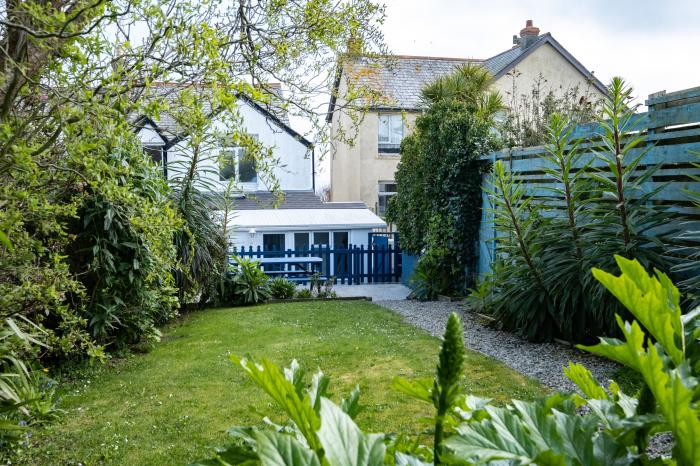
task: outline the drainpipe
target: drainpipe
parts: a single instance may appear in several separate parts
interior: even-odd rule
[[[315,147],[311,145],[311,150],[312,170],[312,190],[315,194]]]

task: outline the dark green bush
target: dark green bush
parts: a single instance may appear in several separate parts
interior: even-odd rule
[[[295,297],[301,299],[309,299],[313,297],[313,294],[311,290],[307,288],[301,288],[296,291]]]
[[[269,286],[271,294],[274,298],[281,299],[285,299],[294,298],[297,286],[294,282],[288,280],[282,277],[278,277],[269,281]]]
[[[400,234],[402,249],[412,254],[424,254],[439,257],[438,261],[426,259],[432,263],[423,269],[427,274],[422,279],[435,282],[429,286],[441,294],[460,295],[474,284],[479,223],[481,218],[481,181],[484,168],[478,157],[497,148],[497,142],[491,129],[493,113],[500,108],[500,96],[487,91],[491,78],[487,71],[472,65],[457,70],[453,75],[425,88],[422,93],[430,108],[416,119],[414,131],[402,141],[401,159],[395,176],[399,192],[391,199],[387,219],[395,223]]]

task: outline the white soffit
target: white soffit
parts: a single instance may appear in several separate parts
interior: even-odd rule
[[[379,217],[368,209],[326,209],[276,209],[242,210],[233,212],[233,217],[229,223],[232,230],[247,230],[251,228],[265,230],[314,229],[358,229],[362,228],[369,229],[386,227],[386,223]]]

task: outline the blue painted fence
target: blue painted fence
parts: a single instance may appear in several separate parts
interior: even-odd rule
[[[232,255],[259,259],[277,257],[318,257],[323,259],[320,272],[323,280],[334,276],[336,283],[344,284],[355,284],[399,282],[401,278],[401,271],[402,257],[398,244],[381,241],[371,241],[368,247],[351,245],[346,248],[333,248],[324,245],[316,246],[306,249],[280,251],[276,250],[262,250],[259,246],[255,249],[242,247],[231,251]],[[283,270],[291,271],[288,277],[305,284],[310,278],[308,274],[299,274],[297,267],[293,264],[279,265],[265,265],[272,271],[271,267],[277,267],[275,276],[280,276],[280,267],[287,267]]]
[[[633,120],[634,125],[632,129],[641,132],[646,140],[628,156],[630,161],[647,149],[638,168],[641,172],[649,166],[660,165],[654,176],[647,183],[649,191],[662,188],[652,201],[669,206],[674,216],[673,222],[685,230],[699,228],[700,212],[687,197],[686,190],[700,191],[700,183],[693,177],[700,177],[700,170],[692,164],[700,162],[700,87],[669,93],[664,91],[650,95],[646,103],[648,111],[637,115]],[[491,153],[481,159],[493,162],[500,159],[517,179],[524,183],[529,194],[535,198],[551,202],[552,196],[551,188],[558,185],[542,171],[550,163],[541,157],[546,152],[543,146],[527,148],[518,148]],[[489,272],[498,250],[492,212],[493,204],[485,189],[482,195],[482,219],[480,227],[479,256],[478,271],[480,275]],[[580,167],[591,161],[591,167],[605,169],[605,163],[597,159],[593,151],[599,145],[596,141],[604,131],[599,125],[592,123],[577,126],[573,133],[574,137],[589,140],[584,144],[579,144],[579,150],[589,150],[579,160]],[[483,183],[484,188],[489,188],[489,175],[485,175]]]

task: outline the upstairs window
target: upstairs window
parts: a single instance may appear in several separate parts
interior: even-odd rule
[[[163,173],[167,178],[167,157],[162,145],[144,145],[143,148],[144,153],[151,157],[154,163],[163,167]]]
[[[405,131],[403,117],[401,114],[379,114],[378,133],[378,146],[379,152],[390,153],[399,153],[400,144],[404,136]]]
[[[254,160],[247,153],[246,149],[242,147],[231,147],[224,149],[220,162],[219,173],[220,181],[226,181],[232,178],[239,183],[257,183],[257,173]]]
[[[391,197],[397,194],[397,186],[395,182],[391,181],[391,182],[379,182],[378,197],[377,212],[380,216],[385,214]]]

